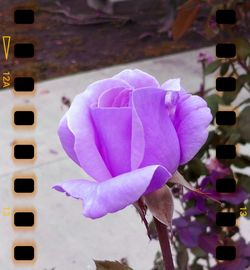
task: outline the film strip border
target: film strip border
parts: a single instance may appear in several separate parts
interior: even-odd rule
[[[36,127],[37,117],[37,113],[34,106],[30,105],[20,105],[14,104],[12,112],[12,125],[15,130],[26,131],[33,131]],[[26,173],[15,173],[12,178],[12,188],[13,196],[19,200],[26,200],[35,195],[36,191],[36,177],[34,173],[28,172]],[[18,140],[18,138],[12,146],[12,153],[13,163],[22,165],[35,163],[36,159],[36,144],[34,140]],[[15,264],[25,263],[32,264],[36,261],[36,243],[32,240],[22,241],[16,240],[12,246],[12,257]],[[25,231],[30,231],[34,229],[36,225],[36,210],[32,207],[29,208],[14,208],[12,212],[12,224],[15,229],[20,230],[25,234]],[[15,74],[13,82],[14,90],[14,95],[22,97],[28,95],[33,96],[35,91],[33,74],[28,74],[28,70],[25,76],[21,74]],[[33,9],[22,6],[14,10],[13,15],[13,22],[17,28],[21,30],[25,27],[30,27],[31,29],[35,21],[35,13]],[[35,45],[31,42],[14,42],[13,50],[14,58],[20,61],[32,61],[35,54]],[[11,36],[2,36],[3,43],[4,55],[6,61],[9,61],[11,44],[12,38]],[[9,87],[12,73],[9,71],[4,73],[4,87]]]
[[[236,57],[237,53],[236,44],[227,42],[229,43],[220,43],[216,45],[216,57],[218,58],[227,60]],[[222,245],[216,247],[216,259],[223,261],[230,261],[235,260],[238,255],[238,253],[235,246],[231,245]],[[229,92],[236,91],[236,79],[233,77],[218,77],[216,80],[216,90],[220,92]],[[231,227],[236,226],[236,213],[232,212],[222,212],[224,211],[216,213],[216,225],[224,227]],[[233,195],[236,190],[236,183],[235,179],[231,178],[224,178],[222,179],[217,179],[216,184],[216,191],[220,193],[227,193]],[[236,145],[217,145],[216,150],[216,158],[220,160],[225,159],[231,160],[236,158]],[[235,111],[218,111],[216,114],[216,124],[226,126],[232,126],[236,124],[236,115]],[[232,25],[236,23],[236,14],[235,10],[227,10],[217,10],[216,15],[216,22],[223,25],[228,24]]]
[[[36,124],[36,111],[34,107],[25,105],[26,106],[15,106],[12,113],[12,122],[14,127],[18,129],[26,129],[35,128]],[[28,197],[34,195],[36,191],[36,176],[32,173],[16,174],[12,178],[13,184],[13,193],[17,196]],[[36,147],[35,142],[32,143],[24,141],[20,141],[13,145],[12,154],[14,161],[20,163],[34,162],[36,157]],[[36,213],[35,209],[15,209],[13,212],[13,227],[20,229],[33,229],[36,224]],[[33,262],[36,256],[36,246],[34,242],[16,242],[13,245],[13,257],[16,262]],[[14,90],[15,94],[34,94],[35,89],[34,84],[34,78],[31,76],[16,76],[14,79]],[[27,43],[18,43],[14,44],[14,54],[15,58],[20,58],[25,59],[34,57],[35,51],[34,44],[25,42]],[[34,24],[35,15],[34,11],[30,9],[16,9],[14,12],[14,22],[19,25],[30,24]],[[236,46],[232,43],[221,43],[216,45],[216,57],[226,59],[236,57]],[[237,252],[235,246],[216,246],[216,258],[219,260],[235,260]],[[216,87],[217,91],[236,91],[236,79],[232,77],[218,77],[216,80]],[[216,22],[219,24],[236,24],[236,15],[234,10],[218,10],[216,14]],[[216,157],[219,159],[234,159],[236,156],[236,149],[235,145],[218,145],[216,149]],[[236,115],[234,111],[218,111],[216,115],[216,123],[219,125],[235,125],[236,121]],[[236,225],[236,214],[229,212],[219,212],[216,216],[216,225],[226,227]],[[216,185],[217,192],[226,193],[233,193],[236,189],[236,183],[234,179],[230,178],[218,179]],[[3,36],[3,43],[5,60],[8,61],[10,48],[11,36]],[[4,88],[9,86],[8,81],[10,81],[10,72],[4,72],[5,82]]]

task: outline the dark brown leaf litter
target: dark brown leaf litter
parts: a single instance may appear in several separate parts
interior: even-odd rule
[[[63,96],[61,100],[62,100],[63,105],[64,105],[68,107],[70,107],[71,103],[71,100],[68,98],[64,96]]]

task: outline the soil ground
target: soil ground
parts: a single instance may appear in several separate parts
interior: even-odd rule
[[[27,3],[27,1],[5,1],[1,0],[0,20],[3,22],[0,26],[0,32],[4,35],[11,35],[12,38],[11,47],[13,53],[13,43],[18,42],[31,41],[35,43],[35,47],[36,51],[35,58],[31,61],[15,59],[12,52],[8,61],[1,61],[0,67],[3,72],[10,71],[18,73],[28,73],[32,72],[36,76],[37,80],[42,80],[74,73],[132,61],[154,57],[197,48],[211,44],[200,35],[191,30],[181,41],[177,42],[172,41],[166,33],[158,34],[162,19],[166,15],[164,9],[157,6],[149,11],[145,11],[134,14],[128,14],[129,20],[106,22],[95,18],[97,12],[87,6],[86,1],[82,0],[77,0],[71,1],[65,0],[57,1],[41,0],[34,6],[37,11],[34,24],[30,25],[15,25],[13,22],[13,10],[17,7],[23,7],[21,3]],[[74,17],[83,16],[83,14],[94,17],[83,21],[88,24],[79,23]],[[2,52],[1,58],[4,59]]]

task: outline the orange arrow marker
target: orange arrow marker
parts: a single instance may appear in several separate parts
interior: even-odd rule
[[[8,60],[10,45],[11,36],[2,36],[4,51],[5,59]]]

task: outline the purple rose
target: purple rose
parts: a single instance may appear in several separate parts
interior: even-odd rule
[[[175,172],[179,165],[186,163],[197,153],[206,140],[208,133],[207,128],[212,118],[210,111],[205,101],[201,98],[187,93],[180,85],[180,79],[168,80],[161,86],[154,77],[137,69],[135,70],[125,70],[114,77],[96,82],[88,86],[84,92],[75,97],[68,111],[61,120],[58,132],[62,145],[69,157],[74,160],[94,181],[80,179],[67,181],[56,185],[55,189],[83,201],[83,215],[92,218],[97,218],[117,211],[135,202],[142,196],[161,188]]]

